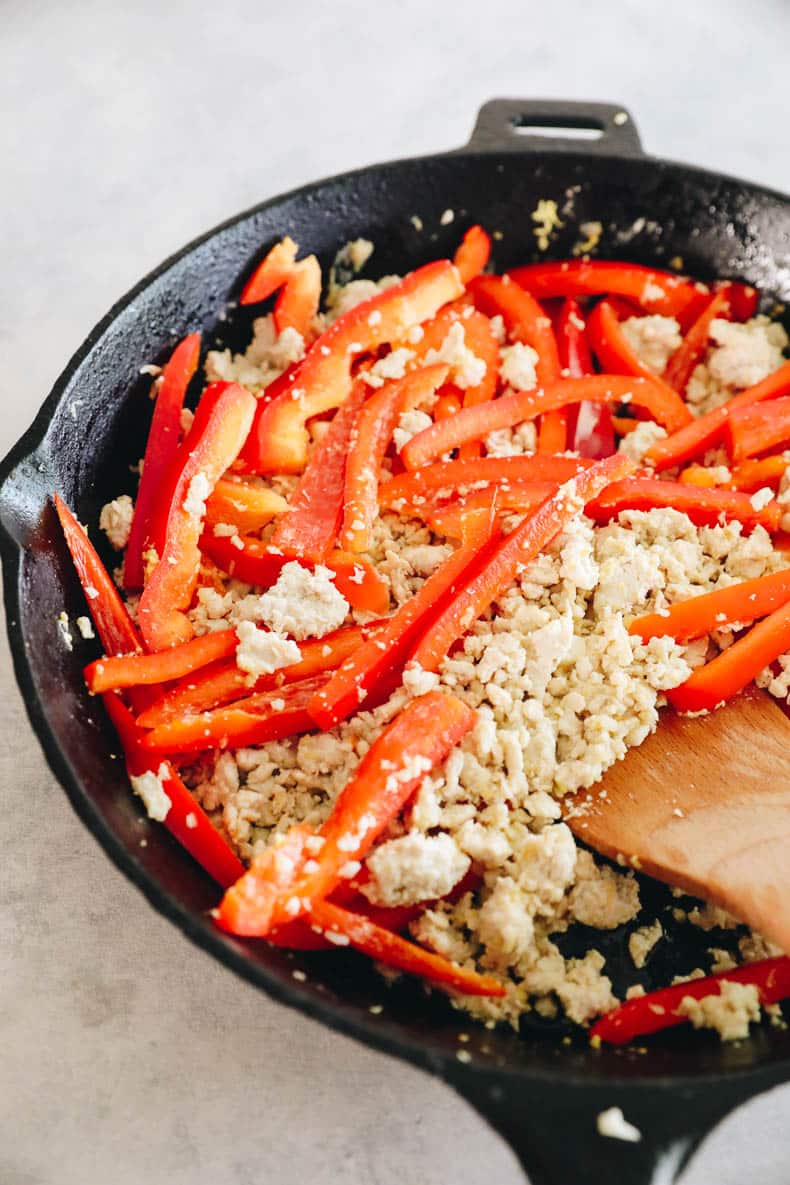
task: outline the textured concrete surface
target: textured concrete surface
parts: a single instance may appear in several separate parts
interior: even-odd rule
[[[542,5],[512,0],[373,3],[227,0],[221,5],[152,2],[10,4],[0,4],[0,160],[0,348],[3,396],[0,448],[4,452],[31,418],[65,361],[107,307],[143,273],[189,238],[241,208],[303,181],[384,158],[448,148],[465,140],[480,102],[497,94],[612,99],[632,108],[648,149],[790,189],[785,139],[787,9],[781,0],[754,0],[749,7],[727,0],[645,6],[638,0]],[[522,1179],[511,1153],[474,1113],[439,1083],[275,1005],[192,948],[122,879],[78,822],[47,770],[26,721],[3,640],[0,644],[0,784],[4,857],[0,877],[0,1182],[4,1185],[217,1185],[277,1180],[278,1185],[414,1185],[514,1185]],[[790,1089],[755,1101],[720,1126],[683,1177],[683,1185],[736,1185],[746,1174],[765,1185],[785,1185]]]

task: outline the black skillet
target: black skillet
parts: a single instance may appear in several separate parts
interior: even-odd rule
[[[233,219],[175,255],[115,306],[68,365],[33,425],[2,463],[0,497],[5,603],[16,676],[48,761],[79,814],[123,872],[196,943],[273,996],[347,1033],[438,1074],[468,1099],[511,1144],[536,1185],[670,1182],[709,1129],[741,1101],[790,1078],[790,1033],[764,1026],[743,1043],[723,1046],[715,1038],[686,1032],[669,1034],[635,1051],[592,1050],[580,1036],[563,1039],[561,1027],[528,1022],[523,1033],[487,1031],[407,981],[388,989],[365,962],[352,954],[297,956],[221,934],[206,915],[217,890],[162,828],[141,819],[100,706],[86,696],[80,672],[87,653],[67,652],[54,622],[63,608],[71,615],[85,611],[49,502],[58,487],[84,520],[95,524],[100,504],[133,482],[127,466],[142,454],[148,380],[138,375],[141,364],[163,359],[177,339],[190,330],[241,345],[249,331],[249,316],[218,318],[265,245],[287,232],[326,264],[346,239],[362,234],[376,241],[374,274],[404,270],[453,250],[464,227],[477,220],[494,232],[497,269],[536,257],[533,212],[539,199],[555,199],[563,225],[553,236],[548,256],[568,256],[586,220],[604,224],[598,254],[667,266],[676,256],[695,275],[747,278],[776,299],[790,296],[790,200],[777,193],[708,172],[645,157],[631,119],[615,105],[497,99],[483,107],[469,145],[455,152],[377,166],[305,187]],[[713,937],[673,925],[663,890],[644,885],[645,919],[660,911],[670,931],[667,966],[654,969],[655,977],[702,964]],[[624,951],[624,934],[577,933],[569,944],[603,946],[617,988],[638,978]],[[614,1104],[644,1133],[640,1143],[629,1144],[597,1135],[596,1116]]]

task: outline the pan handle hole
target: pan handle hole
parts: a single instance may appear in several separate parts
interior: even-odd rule
[[[604,134],[604,126],[594,118],[580,118],[572,125],[561,117],[512,116],[510,123],[512,131],[519,136],[540,136],[552,138],[575,139],[582,141],[593,141],[601,139]]]

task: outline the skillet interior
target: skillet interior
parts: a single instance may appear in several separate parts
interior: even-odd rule
[[[115,307],[67,368],[32,428],[4,462],[0,507],[8,627],[18,679],[50,763],[77,809],[112,857],[157,906],[203,946],[275,996],[363,1039],[439,1072],[475,1102],[518,1146],[536,1181],[571,1180],[551,1159],[558,1123],[578,1119],[573,1165],[579,1181],[588,1179],[578,1162],[584,1145],[593,1181],[611,1152],[594,1145],[593,1114],[618,1099],[647,1132],[641,1149],[616,1148],[622,1181],[648,1181],[646,1164],[681,1134],[687,1137],[678,1159],[705,1127],[746,1095],[790,1076],[790,1038],[786,1032],[761,1028],[745,1043],[723,1046],[709,1037],[676,1032],[652,1044],[647,1052],[591,1051],[582,1039],[565,1046],[538,1033],[486,1032],[410,983],[387,989],[373,970],[356,956],[293,955],[219,934],[203,912],[215,901],[215,889],[163,829],[141,819],[103,713],[85,692],[80,673],[85,651],[71,655],[57,641],[57,613],[83,613],[82,601],[47,499],[57,487],[87,523],[95,523],[103,501],[134,484],[127,467],[142,454],[149,380],[138,375],[142,363],[162,360],[183,333],[201,328],[208,338],[241,345],[249,330],[248,313],[217,320],[264,246],[287,232],[328,266],[341,243],[362,233],[377,245],[368,273],[400,272],[453,250],[463,229],[475,220],[503,234],[495,244],[496,270],[535,257],[532,212],[541,197],[556,200],[566,222],[552,241],[549,257],[569,256],[582,221],[601,221],[605,228],[597,254],[665,266],[677,254],[693,275],[742,277],[762,287],[770,300],[790,298],[790,204],[781,195],[686,167],[628,155],[628,141],[588,153],[550,143],[539,152],[524,144],[504,121],[498,134],[457,153],[380,166],[308,187],[240,216],[177,255]],[[713,939],[696,934],[687,961],[689,970]],[[439,216],[451,207],[456,221],[442,227]],[[456,1059],[459,1047],[471,1054],[470,1065]],[[306,971],[306,982],[293,980],[294,969]],[[458,1046],[458,1032],[470,1033],[469,1043]],[[414,213],[424,221],[419,232],[409,218]]]

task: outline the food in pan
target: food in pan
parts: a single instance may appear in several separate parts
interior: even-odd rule
[[[711,906],[687,902],[690,920],[727,938],[711,942],[710,964],[648,996],[637,975],[664,940],[660,920],[643,925],[637,877],[578,846],[562,817],[569,800],[657,727],[660,711],[709,712],[754,681],[785,702],[790,696],[790,567],[784,541],[790,491],[790,367],[782,324],[758,313],[758,291],[733,280],[710,284],[630,263],[576,260],[526,265],[499,276],[489,270],[490,236],[476,225],[466,232],[453,260],[438,260],[405,275],[331,283],[321,312],[321,267],[286,237],[267,253],[242,290],[241,305],[275,304],[255,319],[246,353],[211,349],[202,362],[200,335],[185,337],[153,380],[154,407],[138,488],[103,507],[100,524],[122,559],[113,581],[68,506],[55,502],[104,653],[85,667],[88,689],[102,699],[124,746],[131,783],[151,817],[162,822],[225,890],[213,916],[227,931],[302,950],[356,947],[390,970],[411,973],[448,991],[454,1003],[490,1025],[562,1012],[598,1040],[622,1042],[684,1020],[734,1038],[790,992],[790,964],[778,950]],[[627,926],[635,973],[628,999],[616,999],[594,934]],[[592,935],[584,957],[564,957],[559,938],[577,922]],[[371,245],[359,240],[345,250],[345,262],[366,263]]]

